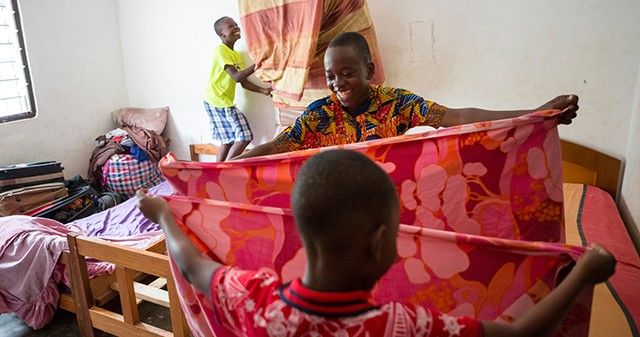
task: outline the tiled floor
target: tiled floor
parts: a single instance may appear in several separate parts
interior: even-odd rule
[[[42,329],[37,330],[33,330],[14,314],[4,314],[0,315],[0,336],[5,337],[70,337],[79,336],[78,328],[75,315],[63,310],[58,310],[52,321]],[[144,322],[168,330],[171,328],[170,318],[168,309],[151,303],[143,302],[139,307],[140,318]],[[102,337],[113,336],[100,330],[95,337]],[[109,303],[109,309],[113,310],[113,306],[118,305],[117,301],[113,304]]]

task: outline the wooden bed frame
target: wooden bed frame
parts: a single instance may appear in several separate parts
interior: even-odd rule
[[[619,201],[620,179],[622,175],[622,164],[621,160],[612,157],[581,145],[562,140],[561,143],[563,154],[563,174],[564,182],[587,184],[595,186],[609,193],[617,204]],[[636,250],[640,255],[640,232],[635,225],[625,222],[626,229],[634,244]]]
[[[178,298],[168,260],[164,238],[160,239],[145,250],[131,248],[102,240],[83,236],[77,233],[69,233],[67,237],[69,249],[60,259],[68,268],[72,285],[71,294],[63,293],[58,307],[76,313],[81,337],[94,337],[97,328],[117,336],[157,336],[168,337],[172,336],[185,337],[190,335]],[[169,307],[172,326],[172,332],[141,322],[138,311],[138,305],[143,300]],[[87,256],[116,265],[116,273],[89,279],[85,260]],[[106,310],[100,306],[119,295],[122,314]],[[150,275],[157,276],[156,280],[148,284],[136,282]],[[160,289],[166,286],[167,290]]]
[[[61,296],[60,307],[66,310],[76,312],[82,336],[93,336],[96,328],[120,336],[189,336],[189,331],[179,304],[167,256],[162,254],[165,250],[164,241],[160,241],[145,250],[132,249],[107,242],[74,234],[68,236],[69,248],[70,252],[62,257],[62,261],[70,268],[73,286],[72,297],[66,293]],[[610,193],[615,199],[618,195],[621,161],[580,145],[561,140],[563,155],[563,174],[565,182],[582,183],[596,186]],[[173,333],[140,322],[137,304],[142,299],[170,306]],[[117,264],[115,274],[88,280],[85,256]],[[164,300],[158,300],[159,289],[154,290],[135,281],[139,272],[160,277],[166,280],[167,293]],[[199,161],[202,154],[217,155],[219,148],[211,144],[190,144],[189,148],[191,161]],[[108,311],[99,306],[114,297],[118,292],[122,305],[122,315]]]
[[[115,274],[109,274],[90,279],[89,282],[95,302],[99,305],[104,305],[117,296],[117,286]],[[150,289],[148,287],[159,288],[166,287],[166,280],[162,279],[157,279],[159,281],[146,285],[136,282],[136,288],[139,289],[138,294],[140,298],[148,301],[168,307],[168,301],[160,301],[167,296]],[[58,307],[69,312],[76,313],[76,307],[73,301],[73,296],[72,292],[61,292]],[[145,250],[152,252],[163,254],[167,251],[164,238],[160,238]],[[70,250],[65,250],[60,258],[60,262],[70,268]],[[136,281],[139,281],[147,275],[141,273],[136,277]]]
[[[190,156],[190,160],[193,161],[199,161],[200,157],[201,154],[210,155],[217,155],[219,152],[219,147],[212,144],[190,144],[189,146]]]
[[[621,160],[615,158],[578,144],[563,140],[561,140],[563,163],[563,181],[569,183],[579,183],[592,185],[604,190],[610,194],[617,203],[619,185],[621,174]]]

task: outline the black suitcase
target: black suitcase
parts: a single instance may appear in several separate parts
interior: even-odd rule
[[[4,192],[10,190],[18,188],[49,183],[58,182],[64,183],[63,167],[60,163],[53,161],[47,161],[45,162],[41,162],[18,164],[4,167],[0,167],[0,192]]]
[[[42,217],[56,220],[62,223],[67,223],[90,215],[95,213],[97,209],[95,205],[96,193],[89,185],[83,185],[69,191],[69,196],[49,206],[39,210],[31,216]]]

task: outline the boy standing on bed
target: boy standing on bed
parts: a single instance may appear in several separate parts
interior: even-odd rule
[[[615,258],[600,246],[591,247],[578,261],[566,278],[556,288],[524,315],[512,324],[476,320],[469,317],[454,317],[427,307],[394,302],[377,304],[372,302],[370,291],[391,266],[397,257],[396,241],[399,228],[399,202],[394,185],[388,175],[372,161],[362,154],[346,150],[332,150],[320,153],[308,160],[299,171],[292,193],[292,205],[295,221],[302,239],[308,262],[303,277],[283,285],[274,270],[264,268],[258,271],[250,271],[222,265],[201,254],[179,228],[167,202],[160,197],[149,197],[139,190],[139,207],[145,216],[162,226],[166,236],[168,249],[184,277],[209,299],[215,308],[211,321],[219,323],[212,327],[216,336],[288,336],[337,336],[341,337],[410,336],[488,336],[547,336],[555,330],[575,299],[584,287],[607,280],[615,271]]]
[[[229,17],[222,17],[215,22],[214,27],[216,33],[221,39],[223,43],[215,48],[209,80],[205,93],[204,105],[210,120],[213,139],[220,140],[222,144],[218,156],[219,161],[225,161],[227,157],[231,158],[243,152],[253,138],[252,132],[245,116],[234,104],[236,82],[240,82],[243,88],[259,93],[270,95],[272,89],[268,87],[260,87],[247,79],[255,71],[255,64],[245,68],[241,54],[234,50],[234,44],[240,37],[240,29],[234,20]]]
[[[516,117],[539,110],[558,109],[564,111],[558,118],[561,124],[570,124],[578,109],[578,97],[574,95],[565,95],[559,96],[537,108],[528,110],[496,111],[474,108],[449,108],[427,100],[407,90],[370,84],[375,70],[368,44],[362,35],[355,32],[346,32],[339,35],[331,41],[325,53],[324,64],[327,85],[332,93],[328,96],[311,103],[297,120],[273,140],[255,147],[247,153],[240,155],[236,159],[328,146],[358,142],[401,135],[414,126],[428,125],[434,128]]]

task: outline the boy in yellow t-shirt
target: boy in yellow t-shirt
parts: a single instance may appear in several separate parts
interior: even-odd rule
[[[220,140],[222,144],[218,157],[219,161],[223,161],[227,158],[231,158],[243,152],[253,138],[252,132],[245,116],[234,104],[236,82],[240,82],[243,88],[270,96],[272,89],[268,87],[260,87],[247,79],[255,71],[255,64],[244,69],[244,63],[240,54],[233,49],[235,43],[240,37],[240,29],[235,21],[229,17],[222,17],[215,22],[214,29],[223,42],[215,48],[213,58],[211,71],[209,77],[209,84],[205,92],[204,105],[210,119],[213,139]]]

